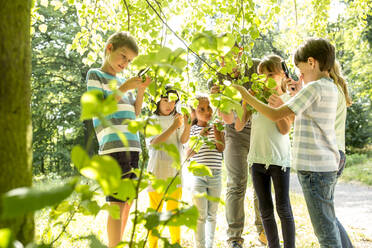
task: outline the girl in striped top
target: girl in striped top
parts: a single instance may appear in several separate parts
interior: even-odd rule
[[[193,121],[190,133],[190,137],[198,137],[204,141],[200,148],[190,147],[188,151],[188,157],[191,157],[190,160],[207,166],[211,171],[212,176],[198,176],[192,175],[192,188],[193,202],[198,209],[199,213],[195,235],[195,247],[200,248],[213,247],[213,242],[216,223],[216,215],[218,207],[218,202],[211,201],[200,195],[206,194],[212,197],[219,198],[221,191],[221,171],[222,153],[224,149],[224,133],[218,130],[216,125],[209,125],[212,117],[212,110],[209,104],[209,99],[205,96],[199,96],[196,98],[199,102],[197,108],[193,111],[193,115],[196,117]]]

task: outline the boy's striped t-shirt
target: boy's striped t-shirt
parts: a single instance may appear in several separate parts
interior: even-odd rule
[[[215,144],[216,142],[213,128],[211,128],[208,135],[207,136],[208,141],[213,144],[213,148],[208,144],[206,143],[202,144],[201,148],[200,149],[195,155],[190,158],[190,160],[207,166],[212,169],[221,169],[222,157],[222,153],[217,150]],[[197,125],[193,125],[191,128],[190,133],[190,137],[200,136],[200,132],[205,128]],[[199,142],[203,142],[201,139]]]
[[[141,152],[141,148],[138,134],[129,133],[127,125],[123,123],[127,120],[132,120],[136,119],[134,103],[135,105],[135,98],[131,92],[126,92],[118,103],[118,111],[105,117],[112,125],[109,127],[104,127],[98,118],[93,118],[93,124],[99,145],[99,149],[98,153],[101,155],[117,152],[128,151],[136,151]],[[119,87],[126,80],[111,75],[104,72],[99,69],[90,69],[87,74],[87,87],[88,91],[93,90],[98,90],[103,91],[104,98],[113,93],[108,84],[113,80],[116,80]],[[128,142],[128,146],[124,145],[117,134],[118,131],[124,134]]]
[[[329,172],[338,170],[339,154],[336,141],[335,126],[336,113],[338,98],[338,91],[336,86],[331,79],[326,78],[322,78],[316,81],[308,83],[304,88],[285,104],[296,114],[295,121],[293,143],[292,149],[293,167],[297,170],[316,172]]]

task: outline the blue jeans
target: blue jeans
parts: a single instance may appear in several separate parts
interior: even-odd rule
[[[195,234],[195,247],[200,248],[212,248],[213,246],[214,235],[216,226],[216,217],[219,203],[212,201],[208,200],[204,197],[196,197],[195,194],[203,194],[205,193],[210,196],[219,198],[221,193],[221,169],[212,169],[213,177],[203,176],[193,176],[193,185],[192,189],[193,197],[193,201],[199,212],[199,216],[197,222],[197,226]]]
[[[317,237],[321,248],[342,248],[341,236],[347,233],[336,218],[334,207],[334,191],[337,180],[337,172],[320,172],[298,171],[298,178],[303,190],[304,196],[315,234]]]
[[[259,202],[259,207],[264,228],[268,242],[268,246],[271,248],[280,248],[279,236],[274,214],[274,209],[271,191],[271,181],[273,182],[275,194],[276,209],[281,221],[282,231],[285,248],[295,248],[295,225],[289,197],[290,168],[286,168],[286,171],[282,170],[282,166],[270,165],[268,169],[266,169],[264,164],[260,164],[254,163],[252,166],[252,173],[253,183]]]
[[[341,240],[342,246],[344,248],[352,248],[353,246],[351,241],[346,231],[337,218],[337,223],[340,233]],[[340,159],[339,168],[337,174],[337,178],[339,178],[342,174],[343,171],[345,167],[346,161],[346,157],[344,152],[340,150],[339,151],[340,155]]]

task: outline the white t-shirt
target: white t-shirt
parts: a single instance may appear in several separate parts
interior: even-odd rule
[[[167,153],[166,151],[158,150],[154,148],[154,147],[150,145],[151,140],[152,140],[160,135],[148,138],[146,143],[147,143],[149,150],[149,160],[147,168],[147,171],[152,173],[159,179],[166,179],[170,177],[174,177],[177,173],[177,169],[173,166],[172,167],[173,160]],[[181,142],[181,136],[183,132],[184,127],[182,126],[171,134],[165,143],[168,144],[174,144],[178,148],[182,163],[183,159],[183,146]],[[166,131],[173,123],[175,115],[163,116],[154,115],[153,117],[160,125],[162,129],[162,133]],[[153,189],[149,188],[150,192]]]

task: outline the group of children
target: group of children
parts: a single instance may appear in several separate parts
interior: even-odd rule
[[[221,166],[224,157],[228,174],[226,203],[227,231],[229,246],[235,248],[242,247],[243,240],[241,236],[244,225],[244,197],[247,180],[247,162],[250,168],[259,211],[256,225],[262,242],[267,242],[269,247],[280,247],[279,237],[274,214],[274,206],[271,194],[271,179],[274,187],[276,207],[281,223],[284,247],[295,247],[295,225],[289,197],[290,167],[296,168],[312,223],[321,247],[353,247],[345,230],[335,216],[333,197],[336,181],[344,166],[345,158],[345,130],[346,106],[351,104],[345,83],[336,64],[334,47],[325,39],[310,39],[295,51],[294,61],[300,72],[300,80],[296,82],[288,77],[283,70],[283,59],[275,55],[268,56],[246,69],[246,72],[264,74],[278,84],[266,105],[255,98],[248,89],[240,85],[232,85],[242,94],[244,114],[241,120],[232,113],[219,113],[226,124],[226,133],[218,129],[216,124],[211,123],[213,113],[208,97],[204,95],[195,96],[199,103],[189,116],[183,116],[176,112],[176,105],[180,98],[178,91],[168,87],[158,102],[153,117],[162,127],[162,133],[148,139],[149,151],[149,160],[147,170],[157,178],[164,179],[176,176],[178,172],[172,165],[172,158],[164,151],[156,149],[156,145],[164,143],[176,145],[181,156],[184,150],[188,159],[207,166],[211,170],[212,176],[191,176],[193,201],[199,212],[195,237],[195,248],[212,248],[213,244],[218,203],[199,196],[205,194],[219,199],[221,192]],[[123,177],[134,178],[133,174],[128,172],[133,168],[138,168],[139,153],[141,149],[138,135],[130,134],[124,121],[134,119],[139,115],[142,105],[145,89],[152,81],[148,78],[144,81],[137,76],[126,81],[116,77],[138,54],[138,48],[134,39],[127,32],[117,32],[110,37],[105,47],[105,59],[101,69],[91,69],[87,76],[88,90],[99,89],[106,96],[113,93],[108,85],[110,80],[116,80],[120,83],[118,90],[124,93],[122,97],[117,96],[118,111],[108,117],[114,127],[104,127],[97,118],[93,122],[99,144],[99,154],[113,156],[122,168]],[[108,196],[107,201],[120,207],[120,221],[108,216],[107,226],[109,247],[113,247],[120,242],[129,214],[130,204],[119,200],[112,196]],[[167,196],[166,208],[169,212],[177,208],[182,195],[182,188],[179,184],[177,189]],[[161,212],[164,195],[154,191],[150,185],[148,192],[150,207]],[[206,137],[211,144],[204,144],[197,150],[187,144],[190,137]],[[180,227],[170,227],[171,243],[180,243]],[[128,146],[123,146],[115,130],[123,131],[128,141]],[[158,238],[154,235],[149,235],[149,248],[158,247]],[[238,140],[241,136],[244,145],[234,148],[233,139]],[[288,134],[295,121],[292,146]],[[252,106],[258,111],[253,114],[247,110],[246,105]],[[137,89],[136,98],[129,90]],[[216,94],[216,87],[212,87],[212,92]],[[177,100],[168,96],[174,94]]]

